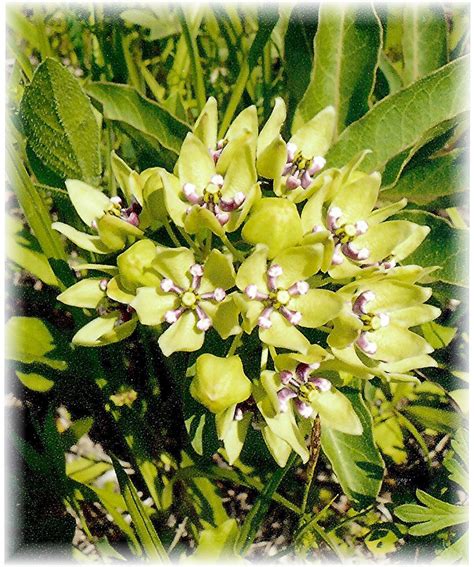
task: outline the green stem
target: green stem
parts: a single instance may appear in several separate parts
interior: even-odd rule
[[[277,353],[275,347],[271,346],[273,345],[268,345],[269,351],[271,356],[274,361],[277,356]]]
[[[235,335],[232,342],[228,352],[227,357],[234,355],[235,352],[239,345],[239,343],[243,333],[241,331],[239,334]]]
[[[261,371],[262,371],[266,370],[267,366],[269,350],[268,347],[264,347],[262,350],[261,357],[261,361],[260,365]]]
[[[320,440],[321,432],[320,419],[318,415],[315,419],[312,430],[310,445],[311,454],[306,473],[306,481],[304,493],[301,508],[303,516],[306,512],[307,504],[310,490],[316,469],[321,445]]]
[[[170,238],[175,246],[177,247],[181,247],[181,244],[176,236],[173,231],[169,222],[167,218],[165,218],[164,221],[164,226],[167,233]]]
[[[270,115],[271,109],[270,105],[271,91],[272,69],[271,54],[272,42],[268,41],[264,48],[262,61],[263,73],[263,90],[264,112],[265,119]]]
[[[235,257],[238,261],[242,262],[245,258],[244,254],[234,247],[234,246],[230,241],[225,233],[220,237],[229,250]]]
[[[212,232],[209,230],[205,240],[204,253],[204,257],[206,257],[209,255],[212,248]]]
[[[162,101],[165,95],[166,91],[164,87],[157,82],[153,75],[149,70],[144,61],[140,66],[141,73],[146,83],[153,95],[156,101]]]
[[[106,120],[106,131],[107,135],[106,139],[107,165],[108,187],[110,196],[117,196],[117,188],[111,162],[111,153],[113,149],[113,129],[112,125],[110,121]]]
[[[182,228],[178,226],[175,227],[186,242],[196,253],[200,254],[200,251],[196,244]],[[178,245],[181,246],[181,245],[182,244]]]
[[[206,97],[203,73],[199,57],[199,53],[195,34],[191,34],[183,7],[178,7],[178,15],[187,47],[191,63],[192,75],[193,73],[195,91],[198,107],[199,113],[206,104]]]

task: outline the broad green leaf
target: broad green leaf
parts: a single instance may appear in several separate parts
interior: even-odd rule
[[[426,428],[445,433],[454,433],[463,425],[464,419],[462,415],[456,412],[429,406],[411,404],[405,408],[404,407],[403,413],[405,413],[422,426]]]
[[[351,403],[358,416],[363,428],[363,433],[359,436],[348,435],[326,427],[322,426],[321,443],[322,449],[329,460],[344,492],[357,508],[362,508],[372,503],[378,494],[381,487],[384,470],[384,464],[374,441],[372,419],[359,391],[344,387],[342,390]]]
[[[383,190],[391,189],[398,181],[402,173],[407,167],[411,160],[428,150],[428,154],[431,154],[442,148],[446,144],[451,143],[452,136],[456,135],[456,130],[463,131],[468,129],[467,120],[467,113],[463,113],[455,118],[443,121],[422,134],[415,144],[408,149],[404,150],[388,161],[383,172],[382,183]]]
[[[31,83],[26,89],[19,109],[27,141],[38,158],[62,178],[80,179],[93,185],[100,174],[99,129],[90,102],[77,81],[68,70],[55,60],[47,58],[36,70]]]
[[[33,363],[39,363],[44,364],[58,370],[64,370],[67,366],[66,361],[50,357],[56,348],[54,337],[41,319],[30,317],[11,317],[7,322],[5,326],[5,332],[7,337],[6,350],[6,358],[28,364]]]
[[[397,547],[396,545],[403,535],[400,532],[397,528],[396,524],[387,522],[388,523],[375,524],[371,525],[371,531],[364,539],[365,544],[369,550],[375,557],[384,556],[395,551]]]
[[[395,185],[382,192],[381,197],[396,201],[404,197],[410,202],[420,205],[426,205],[439,198],[452,195],[456,198],[456,194],[467,190],[468,183],[467,178],[467,156],[465,152],[454,151],[449,154],[421,162],[406,170]]]
[[[402,218],[423,225],[430,226],[430,233],[416,250],[402,262],[407,265],[416,264],[425,267],[439,265],[440,269],[435,272],[435,277],[443,282],[460,286],[467,287],[468,283],[468,277],[466,260],[468,252],[469,234],[467,230],[453,228],[447,220],[427,212],[415,210],[408,210],[397,215],[396,218]]]
[[[22,221],[12,216],[8,215],[5,220],[7,235],[6,253],[9,260],[23,269],[27,271],[48,285],[59,287],[59,283],[46,257],[42,252],[35,237],[23,227]]]
[[[403,6],[403,23],[402,42],[404,66],[403,72],[404,82],[407,85],[421,78],[442,66],[448,62],[447,44],[448,38],[447,22],[443,7],[439,5],[418,4],[414,3]]]
[[[288,23],[288,27],[284,40],[284,62],[286,77],[286,84],[289,96],[288,107],[288,115],[291,117],[294,113],[296,106],[302,98],[309,83],[311,74],[313,55],[313,40],[317,24],[316,18],[317,10],[311,6],[303,3],[297,3],[294,7],[290,5],[291,13]]]
[[[327,106],[334,106],[337,114],[337,132],[341,131],[349,124],[364,115],[369,110],[368,102],[375,83],[375,74],[382,38],[382,31],[380,22],[372,6],[341,5],[337,7],[323,4],[319,11],[318,29],[314,39],[314,59],[310,83],[297,109],[292,128],[293,132]]]
[[[50,390],[54,385],[54,381],[50,380],[43,376],[35,373],[30,373],[28,374],[17,371],[16,370],[16,374],[18,378],[25,387],[33,391],[40,392],[46,392]]]
[[[336,143],[326,155],[328,167],[341,167],[355,155],[365,149],[373,151],[365,159],[361,167],[367,172],[382,168],[391,158],[414,145],[423,133],[441,122],[455,117],[468,109],[468,90],[469,64],[467,58],[463,57],[456,60],[398,92],[385,98],[372,107],[367,114],[344,130]]]
[[[130,478],[125,472],[116,458],[112,457],[112,461],[119,483],[121,492],[130,515],[137,535],[149,559],[159,563],[168,563],[169,559],[161,541],[141,501],[136,488]]]
[[[102,104],[104,117],[108,119],[129,125],[148,137],[152,138],[161,146],[178,154],[183,140],[190,129],[186,124],[168,112],[163,106],[144,97],[135,89],[129,86],[102,82],[104,83],[92,83],[87,86],[87,91],[90,96]]]

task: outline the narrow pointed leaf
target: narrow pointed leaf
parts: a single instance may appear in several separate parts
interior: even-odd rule
[[[161,563],[168,563],[169,559],[161,541],[153,525],[146,512],[143,504],[133,483],[116,458],[112,457],[113,464],[119,483],[121,492],[126,504],[138,537],[149,559]]]

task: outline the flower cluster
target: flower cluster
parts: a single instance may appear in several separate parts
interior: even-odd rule
[[[71,201],[88,230],[83,232],[60,222],[52,226],[85,251],[107,258],[105,263],[76,265],[77,272],[96,271],[98,276],[84,278],[57,297],[62,303],[96,312],[96,317],[77,332],[72,341],[80,346],[99,347],[128,338],[139,324],[154,328],[158,346],[166,358],[177,352],[189,352],[190,394],[215,416],[217,433],[230,464],[239,457],[250,424],[260,432],[275,461],[283,467],[293,449],[306,462],[309,457],[306,439],[316,416],[323,426],[352,435],[363,434],[362,424],[341,388],[354,379],[414,380],[413,369],[435,365],[429,345],[415,328],[438,317],[438,309],[426,303],[431,290],[421,285],[431,270],[404,262],[423,240],[429,229],[405,220],[387,220],[405,206],[405,201],[384,205],[380,195],[381,174],[360,169],[366,151],[341,168],[327,167],[325,156],[334,137],[335,111],[329,106],[295,131],[287,142],[280,133],[287,114],[282,99],[277,99],[271,116],[259,132],[256,107],[249,107],[238,116],[221,139],[217,139],[217,103],[211,97],[185,139],[173,172],[157,166],[137,174],[113,153],[110,162],[122,195],[111,196],[76,179],[66,183]],[[228,356],[214,356],[216,340],[223,341]]]

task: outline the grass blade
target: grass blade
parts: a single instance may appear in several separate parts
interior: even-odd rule
[[[149,559],[159,562],[169,562],[169,559],[161,541],[154,527],[147,514],[138,494],[137,490],[129,477],[125,472],[117,459],[112,456],[113,465],[117,475],[122,495],[125,501],[138,537]]]
[[[273,475],[268,483],[257,499],[247,516],[240,530],[240,534],[235,547],[235,552],[243,556],[247,552],[254,540],[260,526],[265,517],[271,502],[272,496],[278,487],[285,475],[293,465],[297,455],[293,453],[285,467],[277,470]]]

